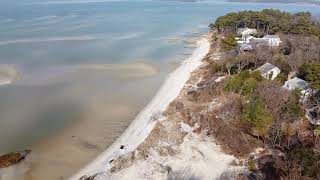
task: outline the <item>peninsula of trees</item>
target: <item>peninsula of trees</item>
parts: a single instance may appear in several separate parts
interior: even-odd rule
[[[285,3],[287,4],[294,3],[307,4],[320,5],[320,1],[316,0],[228,0],[231,2],[246,2],[263,3]]]

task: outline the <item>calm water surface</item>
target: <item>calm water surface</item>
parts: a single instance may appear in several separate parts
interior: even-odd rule
[[[135,116],[151,99],[169,72],[191,53],[192,49],[184,48],[183,40],[207,30],[207,25],[217,17],[228,12],[248,9],[257,10],[268,8],[276,8],[293,12],[302,11],[310,11],[317,15],[320,15],[320,8],[316,6],[300,5],[226,3],[221,1],[203,1],[196,3],[162,2],[156,1],[52,0],[1,0],[0,5],[0,64],[9,65],[16,70],[17,74],[13,83],[6,86],[0,86],[0,153],[29,149],[34,150],[24,164],[15,169],[9,169],[7,173],[15,174],[6,179],[62,179],[67,177],[78,170],[109,146],[124,130]],[[100,68],[89,68],[93,66]]]

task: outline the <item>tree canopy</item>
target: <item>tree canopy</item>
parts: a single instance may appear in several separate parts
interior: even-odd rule
[[[299,69],[299,76],[309,82],[311,86],[315,89],[316,89],[320,90],[320,64],[313,64],[304,63]]]
[[[235,31],[239,28],[247,27],[251,28],[255,28],[261,31],[269,34],[273,34],[278,32],[287,33],[297,34],[314,35],[320,37],[320,27],[319,23],[314,20],[309,12],[301,12],[293,14],[287,12],[283,12],[279,10],[269,9],[265,9],[261,11],[241,11],[237,13],[229,13],[216,19],[215,23],[211,24],[209,28],[215,28],[228,30]]]

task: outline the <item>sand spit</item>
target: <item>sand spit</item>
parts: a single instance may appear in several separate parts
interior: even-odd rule
[[[159,73],[159,69],[154,66],[150,64],[139,62],[138,63],[124,64],[94,64],[82,65],[81,64],[80,69],[84,70],[105,71],[109,72],[114,78],[127,79],[137,78],[150,77],[155,75]]]
[[[18,75],[18,71],[11,65],[0,65],[0,85],[7,85],[12,83],[13,81],[17,79]]]

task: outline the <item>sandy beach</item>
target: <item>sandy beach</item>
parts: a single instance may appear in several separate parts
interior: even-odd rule
[[[189,58],[182,62],[178,68],[168,76],[165,82],[151,102],[143,109],[125,132],[121,136],[117,141],[98,157],[78,173],[69,179],[72,180],[77,180],[82,177],[87,177],[94,176],[98,179],[119,179],[142,178],[141,174],[150,166],[154,163],[154,158],[158,157],[158,161],[166,161],[167,158],[159,158],[161,156],[152,156],[153,160],[151,163],[146,160],[134,162],[130,167],[118,173],[111,175],[107,172],[114,166],[112,162],[135,151],[144,141],[148,141],[149,136],[157,125],[157,121],[165,121],[166,117],[163,114],[171,102],[180,94],[186,83],[189,79],[193,71],[197,69],[202,64],[202,60],[207,54],[210,48],[210,44],[207,39],[203,38],[197,42],[198,47]],[[227,155],[220,151],[219,147],[209,140],[205,144],[202,136],[192,133],[192,128],[187,125],[181,125],[181,131],[185,131],[188,135],[179,147],[181,154],[170,158],[172,158],[171,163],[176,162],[175,168],[176,167],[183,165],[185,161],[190,161],[194,154],[192,150],[192,146],[199,146],[209,154],[211,154],[210,157],[206,157],[199,161],[197,167],[191,167],[197,169],[202,169],[207,162],[217,169],[207,175],[214,177],[219,175],[228,168],[229,163],[235,159],[231,156]],[[155,173],[160,169],[155,168],[152,174],[153,174],[152,178],[159,179],[163,179],[160,174]],[[209,170],[198,171],[206,174]],[[144,169],[141,173],[137,173],[142,169]]]

